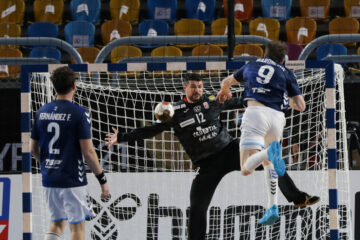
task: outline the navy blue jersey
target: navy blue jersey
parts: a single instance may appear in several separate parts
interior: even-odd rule
[[[283,111],[289,108],[289,97],[293,97],[302,94],[298,86],[295,75],[290,70],[268,58],[262,58],[245,65],[234,74],[235,79],[240,82],[244,82],[244,92],[243,97],[245,101],[250,100],[255,100],[269,107],[279,111]]]
[[[76,105],[69,101],[63,100],[57,100],[45,105],[38,110],[35,117],[31,135],[32,139],[39,141],[40,145],[40,160],[43,186],[48,187],[55,187],[64,188],[82,186],[87,184],[86,174],[79,139],[91,139],[90,121],[89,114],[86,110]]]

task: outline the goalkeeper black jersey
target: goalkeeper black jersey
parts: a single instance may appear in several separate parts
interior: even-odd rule
[[[226,128],[220,120],[220,114],[222,110],[229,109],[242,108],[242,101],[238,98],[234,98],[222,104],[215,100],[215,96],[203,96],[198,103],[191,103],[187,102],[186,97],[184,99],[174,103],[175,112],[173,117],[170,121],[163,123],[156,123],[152,125],[136,129],[128,133],[119,133],[118,138],[118,142],[123,141],[132,141],[140,139],[149,138],[155,136],[163,131],[173,129],[175,133],[182,145],[194,164],[207,157],[220,151],[228,145],[233,138],[229,134]]]

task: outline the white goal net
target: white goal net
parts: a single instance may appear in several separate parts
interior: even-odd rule
[[[153,111],[157,103],[161,101],[176,102],[183,97],[182,77],[185,71],[143,71],[114,73],[107,72],[95,73],[81,73],[74,101],[91,112],[93,142],[102,165],[107,173],[112,193],[112,197],[109,202],[102,202],[99,197],[100,190],[97,181],[89,174],[89,190],[97,217],[86,223],[86,239],[187,239],[187,231],[189,199],[189,191],[194,174],[192,163],[172,131],[162,133],[152,138],[125,143],[121,143],[109,150],[105,145],[104,137],[115,127],[120,131],[128,132],[133,129],[152,124],[156,121]],[[257,171],[249,177],[242,177],[239,171],[228,174],[218,186],[208,211],[207,239],[329,239],[328,196],[328,177],[326,116],[325,73],[324,69],[304,69],[296,71],[298,82],[306,101],[306,111],[302,113],[290,110],[286,112],[286,125],[282,142],[284,159],[287,164],[287,171],[300,190],[320,197],[322,201],[310,207],[296,209],[279,192],[279,205],[281,220],[271,227],[267,227],[256,224],[266,208],[266,193],[264,187],[263,171]],[[351,239],[349,187],[349,174],[347,153],[343,80],[344,76],[341,67],[336,69],[336,142],[338,163],[337,180],[339,207],[338,211],[340,239]],[[33,239],[42,239],[49,225],[49,216],[43,199],[39,166],[33,163]],[[33,73],[31,77],[31,107],[32,114],[43,105],[54,99],[55,95],[49,80],[49,74]],[[233,72],[229,70],[198,71],[203,77],[205,94],[216,94],[220,87],[221,80]],[[233,137],[239,138],[241,119],[244,108],[223,112],[221,119]],[[242,86],[235,86],[232,90],[234,96],[241,96]]]

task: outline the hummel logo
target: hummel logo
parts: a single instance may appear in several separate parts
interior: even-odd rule
[[[88,112],[85,112],[85,114],[89,119],[90,115]]]
[[[82,177],[80,177],[78,178],[80,182],[83,182],[84,180],[84,178]]]

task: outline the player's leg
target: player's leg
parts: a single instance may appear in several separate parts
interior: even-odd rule
[[[84,228],[85,220],[96,215],[93,213],[86,186],[80,186],[82,187],[77,187],[64,189],[63,197],[64,201],[64,210],[66,213],[72,236],[72,240],[78,239],[81,240],[85,239],[84,232]]]
[[[71,240],[84,240],[85,238],[84,232],[85,230],[85,220],[79,223],[73,224],[69,224],[71,235]]]
[[[263,151],[264,147],[264,138],[268,130],[266,116],[262,111],[266,107],[248,107],[245,112],[242,119],[241,129],[240,150],[241,171],[244,176],[251,174],[257,167],[261,165],[263,161],[267,160],[267,155],[266,151]]]
[[[66,225],[67,220],[66,222],[67,217],[63,207],[63,202],[61,198],[61,189],[57,188],[54,188],[44,187],[44,197],[50,213],[50,218],[51,222],[48,231],[45,235],[45,240],[56,240],[61,239],[61,236]]]
[[[67,222],[66,220],[61,220],[63,221],[51,222],[51,223],[47,233],[46,232],[44,240],[60,240],[65,227]]]
[[[267,146],[267,152],[269,160],[263,162],[265,182],[267,187],[266,187],[268,198],[268,207],[263,217],[259,221],[260,224],[271,225],[275,223],[279,219],[278,202],[278,175],[284,175],[285,171],[285,164],[281,156],[281,147],[278,141],[279,141],[282,136],[283,129],[285,122],[283,114],[278,114],[274,113],[269,120],[269,130],[265,137],[265,146]],[[274,110],[269,109],[270,113]]]
[[[201,167],[196,169],[196,174],[191,186],[190,195],[190,214],[189,219],[188,234],[189,240],[204,240],[206,232],[207,212],[210,203],[216,188],[222,177],[217,172],[217,166],[211,163],[209,165],[199,166]]]

